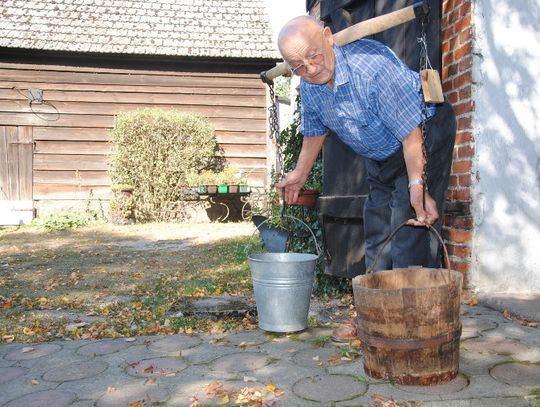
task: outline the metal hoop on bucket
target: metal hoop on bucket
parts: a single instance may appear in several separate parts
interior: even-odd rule
[[[321,257],[321,253],[322,251],[318,243],[314,233],[310,227],[305,222],[298,218],[294,216],[290,215],[281,215],[280,218],[289,218],[299,222],[305,226],[309,231],[313,239],[317,253],[317,257]],[[244,254],[249,257],[248,249],[252,247],[252,242],[256,232],[258,232],[260,227],[276,217],[269,217],[258,225],[254,231],[248,243],[244,249]]]
[[[403,226],[407,226],[407,220],[401,224],[390,234],[381,247],[378,251],[376,256],[372,264],[366,269],[366,274],[371,274],[376,264],[381,256],[384,249],[387,245],[397,233]],[[435,234],[439,241],[442,246],[444,255],[444,261],[446,269],[450,271],[450,264],[448,252],[443,240],[439,232],[432,226],[426,224],[427,229],[431,232]],[[444,273],[442,273],[446,284],[450,284]]]

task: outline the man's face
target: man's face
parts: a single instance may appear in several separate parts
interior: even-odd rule
[[[287,38],[284,42],[281,48],[283,57],[290,67],[293,74],[300,76],[306,81],[310,83],[317,84],[333,83],[335,57],[332,47],[332,35],[330,29],[326,28],[314,27],[314,28],[301,34],[294,34]]]

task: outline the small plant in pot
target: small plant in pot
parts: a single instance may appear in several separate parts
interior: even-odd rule
[[[209,170],[206,170],[201,173],[201,184],[204,184],[206,187],[206,193],[211,194],[213,194],[217,193],[216,177],[215,173]]]
[[[299,193],[297,203],[296,201],[294,205],[309,207],[315,207],[316,205],[317,199],[320,194],[321,185],[317,182],[307,182],[304,186]]]

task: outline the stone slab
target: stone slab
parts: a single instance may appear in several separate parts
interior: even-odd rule
[[[350,363],[350,361],[345,361],[341,360],[341,351],[337,348],[313,348],[300,351],[295,354],[293,358],[294,363],[302,366],[313,367],[321,367],[323,368]]]
[[[514,294],[507,293],[503,294],[489,294],[480,298],[480,304],[499,311],[507,311],[518,318],[527,321],[540,322],[540,295],[536,294]]]
[[[166,337],[162,339],[157,339],[149,345],[149,349],[160,352],[165,353],[174,353],[199,345],[202,341],[198,336],[180,335],[172,335]]]
[[[126,369],[127,373],[134,376],[145,377],[173,377],[178,373],[185,369],[188,366],[184,360],[172,357],[168,358],[162,357],[160,358],[156,358],[143,360],[129,364]]]
[[[108,364],[106,362],[93,360],[94,361],[78,362],[56,367],[44,373],[43,380],[54,382],[60,382],[73,381],[93,377],[103,372],[108,368]]]
[[[41,407],[46,406],[67,407],[76,399],[76,395],[74,393],[55,390],[47,390],[25,395],[6,404],[4,407]]]
[[[524,363],[506,363],[495,366],[490,373],[492,377],[499,381],[509,385],[523,387],[529,389],[540,388],[540,365]]]
[[[14,361],[30,360],[35,359],[52,354],[61,350],[61,346],[55,344],[51,344],[48,343],[44,344],[31,344],[19,347],[7,353],[4,357],[4,359]]]
[[[472,352],[461,349],[460,350],[459,372],[469,376],[474,375],[487,375],[492,367],[503,362],[510,361],[512,360],[510,356],[485,353]]]
[[[481,353],[486,353],[504,355],[510,355],[525,352],[529,350],[528,347],[517,340],[498,336],[491,336],[487,337],[482,337],[465,340],[461,343],[462,347],[468,351],[471,351]]]
[[[421,394],[430,395],[436,396],[444,394],[450,394],[459,392],[465,388],[468,384],[468,381],[466,377],[460,374],[454,379],[446,383],[428,386],[410,386],[396,385],[396,387],[405,392],[417,394]]]
[[[227,336],[227,342],[232,345],[236,346],[247,347],[251,346],[260,345],[272,339],[268,336],[265,331],[259,330],[254,330],[252,331],[247,331],[241,332]]]
[[[145,385],[143,381],[140,383],[135,383],[116,388],[109,388],[102,397],[100,397],[96,404],[97,407],[116,407],[129,405],[131,402],[133,406],[139,401],[141,406],[148,406],[166,402],[169,397],[169,393],[165,388],[154,385]]]
[[[4,368],[0,368],[0,384],[3,384],[22,376],[29,370],[21,367],[2,367]]]
[[[212,364],[212,368],[217,371],[234,372],[242,372],[253,371],[261,368],[270,363],[270,360],[266,354],[253,352],[242,352],[221,357],[215,360]]]
[[[231,354],[239,352],[237,348],[230,346],[219,346],[204,344],[187,349],[181,351],[181,355],[185,360],[191,364],[199,364],[208,363],[222,356]]]
[[[325,403],[341,401],[351,399],[359,396],[366,392],[367,388],[366,384],[360,382],[352,376],[342,375],[327,375],[329,374],[311,377],[307,377],[300,380],[293,385],[293,391],[295,395],[303,399]]]
[[[127,342],[124,340],[118,340],[107,340],[92,342],[81,347],[76,351],[80,355],[91,356],[104,355],[120,351],[127,348],[132,345],[132,342]]]

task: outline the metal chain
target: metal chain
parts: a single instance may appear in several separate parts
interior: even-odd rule
[[[422,135],[422,143],[423,165],[422,176],[423,186],[422,201],[424,210],[425,208],[425,200],[427,185],[427,162],[426,139],[427,106],[422,93],[421,115],[422,119],[420,127]],[[417,39],[420,44],[420,62],[419,66],[420,72],[428,67],[427,43],[426,28],[428,21],[427,15],[424,15],[421,19],[421,31],[420,38]]]
[[[279,123],[277,107],[277,98],[274,91],[274,84],[272,81],[268,81],[267,83],[269,90],[271,100],[271,104],[268,109],[269,113],[269,117],[270,131],[269,138],[275,142],[276,148],[276,173],[278,177],[282,176],[283,166],[281,149],[278,138],[279,138]]]

